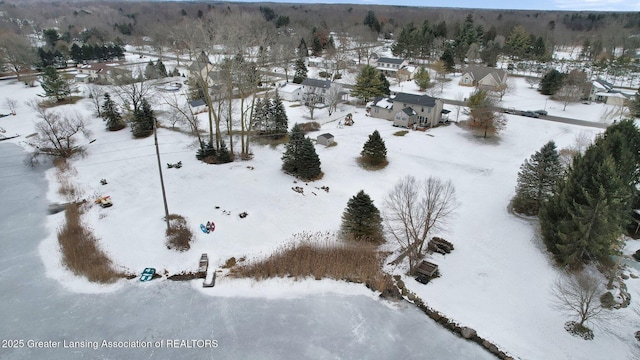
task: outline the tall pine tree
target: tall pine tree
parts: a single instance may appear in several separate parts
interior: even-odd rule
[[[65,100],[71,93],[71,87],[69,81],[60,75],[57,71],[55,67],[51,66],[47,66],[44,70],[42,77],[42,81],[41,85],[46,97],[54,98],[58,102]]]
[[[364,145],[361,154],[363,162],[369,165],[376,166],[382,165],[387,163],[386,155],[387,151],[384,141],[376,129],[369,137],[367,141]]]
[[[516,193],[512,203],[514,211],[527,215],[537,215],[542,203],[555,192],[557,184],[563,177],[564,171],[561,163],[559,154],[553,141],[550,141],[521,165],[517,180]]]
[[[121,129],[125,127],[125,125],[115,103],[111,98],[109,93],[104,93],[104,101],[102,107],[101,117],[105,120],[108,131],[116,131]]]
[[[287,132],[288,128],[288,119],[286,111],[282,100],[277,92],[273,101],[272,112],[272,117],[274,124],[274,137],[280,138],[285,136]]]
[[[382,219],[379,211],[369,196],[362,189],[348,201],[347,206],[342,215],[342,220],[341,229],[343,237],[360,241],[365,241],[375,243],[380,243],[384,242],[382,227]]]
[[[557,193],[544,203],[540,212],[540,223],[543,240],[559,265],[573,269],[580,268],[584,263],[595,262],[607,264],[611,263],[611,256],[620,249],[620,238],[624,231],[627,219],[628,186],[622,181],[617,171],[614,159],[605,149],[594,144],[587,149],[584,155],[579,154],[574,158],[573,165],[565,181],[560,182]]]
[[[351,95],[360,99],[365,103],[375,98],[375,97],[384,95],[386,90],[388,92],[388,85],[385,90],[385,85],[379,75],[381,75],[375,67],[367,65],[362,68],[362,69],[356,78],[356,83],[351,93]]]
[[[154,126],[155,116],[148,101],[143,97],[141,104],[140,109],[134,112],[134,118],[131,126],[134,138],[138,138],[150,136],[153,132]]]
[[[299,124],[296,123],[290,131],[289,136],[288,143],[286,144],[286,148],[282,158],[283,163],[282,167],[284,171],[292,174],[296,174],[298,170],[297,155],[304,139],[304,133],[301,128]]]
[[[299,84],[303,82],[307,77],[307,75],[308,71],[306,66],[305,63],[304,57],[301,57],[296,60],[295,65],[295,73],[293,81],[293,83]]]
[[[308,137],[303,139],[302,144],[299,148],[299,151],[296,156],[297,168],[297,175],[304,180],[316,180],[321,174],[321,162],[316,152],[315,147],[311,140]]]
[[[321,175],[320,161],[313,144],[309,138],[305,138],[304,133],[299,125],[296,123],[289,134],[289,140],[282,158],[283,163],[282,168],[286,172],[299,177],[304,180],[313,180],[317,178]]]

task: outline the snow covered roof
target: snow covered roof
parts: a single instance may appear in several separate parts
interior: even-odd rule
[[[383,108],[389,109],[393,107],[393,103],[389,98],[385,97],[381,97],[374,99],[373,104],[375,106]]]
[[[292,93],[300,89],[301,86],[299,84],[285,83],[278,88],[278,92],[283,93]]]

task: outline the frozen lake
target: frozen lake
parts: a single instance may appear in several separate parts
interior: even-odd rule
[[[23,165],[24,154],[21,148],[11,144],[0,144],[0,225],[3,230],[0,239],[0,323],[0,359],[142,359],[393,359],[495,359],[490,354],[475,344],[454,336],[413,307],[405,303],[392,304],[363,296],[322,295],[291,299],[226,298],[205,296],[186,283],[158,281],[147,287],[126,286],[113,293],[90,295],[69,292],[58,283],[46,278],[37,248],[45,232],[43,225],[48,203],[45,197],[46,187],[42,167],[33,169]],[[143,348],[121,348],[125,345],[147,345]]]

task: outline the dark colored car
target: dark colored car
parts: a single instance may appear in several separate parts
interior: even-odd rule
[[[541,116],[545,116],[549,114],[548,113],[546,110],[535,110],[534,113],[536,113]]]
[[[538,118],[539,116],[539,114],[535,112],[531,111],[524,111],[520,114],[523,116],[527,117]]]

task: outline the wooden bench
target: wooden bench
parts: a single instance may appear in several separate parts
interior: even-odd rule
[[[416,273],[424,275],[431,278],[435,275],[438,270],[438,265],[427,261],[423,261],[416,267],[415,271]]]

